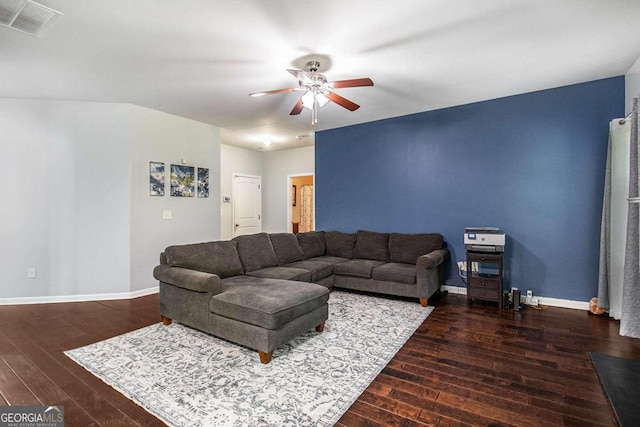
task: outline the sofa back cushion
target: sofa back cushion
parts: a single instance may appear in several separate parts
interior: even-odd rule
[[[295,235],[291,233],[276,233],[272,234],[269,234],[270,239],[280,265],[287,264],[303,260],[304,256],[303,252]]]
[[[442,235],[435,233],[412,234],[392,233],[389,238],[389,244],[390,258],[391,262],[398,263],[415,264],[419,256],[427,254],[435,250],[442,248],[443,240]]]
[[[362,230],[358,230],[357,233],[354,251],[354,258],[383,261],[384,262],[389,262],[390,258],[389,253],[389,234]]]
[[[235,242],[231,241],[219,241],[213,242],[170,246],[165,249],[164,255],[166,260],[166,264],[173,267],[180,267],[215,274],[222,278],[224,278],[243,274],[243,268],[237,251]]]
[[[324,231],[315,231],[311,232],[299,233],[297,236],[298,241],[302,249],[305,259],[321,256],[325,255],[325,235]]]
[[[356,233],[346,233],[335,231],[325,232],[326,255],[350,259],[353,258],[353,252],[356,240]]]
[[[278,265],[278,260],[270,239],[267,233],[260,233],[256,234],[238,236],[232,239],[237,245],[237,250],[245,273],[247,273],[261,269]]]

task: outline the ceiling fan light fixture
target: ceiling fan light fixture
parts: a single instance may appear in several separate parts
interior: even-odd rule
[[[325,106],[329,103],[330,99],[326,97],[324,93],[321,92],[317,94],[316,99],[320,108],[324,107]]]
[[[298,87],[294,87],[253,93],[249,95],[253,97],[262,95],[284,93],[298,91],[304,92],[298,100],[289,114],[291,116],[299,115],[305,108],[311,110],[311,124],[312,126],[318,123],[318,110],[326,106],[329,102],[333,102],[350,111],[354,111],[361,107],[359,105],[335,93],[334,89],[369,86],[373,86],[373,81],[369,78],[364,78],[341,80],[329,82],[325,76],[318,72],[320,64],[319,61],[309,61],[306,65],[307,71],[292,69],[287,69],[288,72],[298,79]]]
[[[314,95],[312,91],[308,90],[302,95],[301,99],[303,107],[309,109],[313,109],[314,107]]]
[[[315,92],[309,89],[301,98],[303,107],[314,110],[317,101],[317,106],[321,108],[325,106],[330,102],[329,98],[327,98],[325,94],[321,92]]]

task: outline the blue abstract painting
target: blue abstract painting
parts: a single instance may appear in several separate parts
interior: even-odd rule
[[[199,198],[204,198],[209,197],[209,168],[197,168],[197,194]]]
[[[170,195],[178,197],[194,197],[195,193],[195,175],[194,177],[195,168],[192,166],[177,165],[171,164],[170,181],[171,181],[170,190]]]
[[[163,162],[149,162],[149,173],[150,195],[153,196],[165,196],[165,166]]]

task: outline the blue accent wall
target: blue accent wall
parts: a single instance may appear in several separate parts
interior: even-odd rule
[[[463,237],[465,226],[498,226],[507,233],[505,288],[515,286],[548,297],[586,301],[597,294],[600,227],[609,120],[624,115],[624,76],[601,80],[320,132],[316,133],[316,229],[352,232],[361,229],[383,232],[438,232],[443,235],[451,254],[446,270],[448,285],[462,286],[454,261],[465,260]]]

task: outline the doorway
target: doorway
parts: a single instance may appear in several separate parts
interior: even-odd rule
[[[233,218],[234,222],[233,231],[233,237],[241,235],[253,234],[261,232],[261,177],[256,176],[233,174]]]
[[[288,210],[288,231],[296,234],[315,230],[314,174],[302,174],[300,175],[292,175],[288,176],[288,187],[289,191]]]

